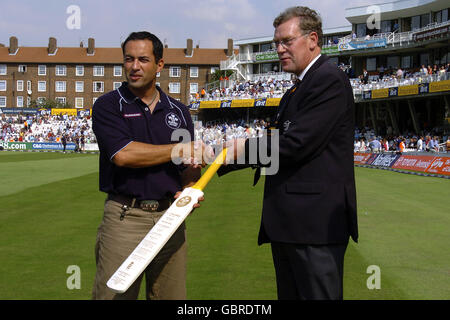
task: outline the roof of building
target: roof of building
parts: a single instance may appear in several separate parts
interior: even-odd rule
[[[0,63],[59,63],[108,64],[123,64],[122,48],[96,48],[93,55],[87,55],[87,48],[79,47],[58,47],[55,54],[49,56],[47,47],[19,47],[15,54],[9,54],[9,47],[0,47]],[[186,49],[168,48],[164,48],[163,57],[165,64],[184,64],[207,65],[218,65],[223,60],[227,60],[226,49],[193,48],[193,55],[190,57],[186,57]],[[238,50],[234,49],[237,54]]]

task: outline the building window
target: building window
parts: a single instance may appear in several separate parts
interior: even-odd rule
[[[93,82],[93,92],[104,92],[104,83],[100,81],[96,81],[98,82]]]
[[[76,81],[75,84],[75,91],[78,92],[84,92],[84,81]]]
[[[114,66],[114,76],[122,76],[122,66]]]
[[[156,82],[156,86],[160,87],[160,82]]]
[[[197,93],[198,91],[198,83],[190,83],[190,93],[193,94]]]
[[[402,58],[401,67],[404,68],[411,68],[412,66],[412,56],[403,56]]]
[[[83,108],[84,106],[84,101],[83,97],[76,97],[75,100],[75,108]]]
[[[17,91],[23,91],[24,85],[23,80],[17,80]]]
[[[23,97],[24,96],[17,96],[17,107],[23,107],[23,101],[24,103]]]
[[[199,74],[199,68],[197,67],[190,67],[190,77],[197,78]]]
[[[211,74],[213,74],[217,71],[221,69],[217,67],[211,67]]]
[[[77,65],[76,68],[76,76],[84,76],[84,66],[82,65]]]
[[[66,92],[66,81],[56,81],[55,84],[55,91],[58,92]]]
[[[6,80],[0,80],[0,91],[6,91],[7,87],[7,85]]]
[[[6,107],[6,103],[7,101],[5,96],[0,96],[0,107]]]
[[[38,65],[38,75],[43,76],[47,75],[46,74],[46,65]]]
[[[57,97],[56,96],[55,101],[60,104],[65,104],[66,102],[66,97]]]
[[[18,72],[20,72],[25,73],[27,70],[27,66],[25,65],[19,65],[18,68]]]
[[[67,72],[67,69],[65,65],[56,65],[55,70],[55,75],[58,76],[66,76]]]
[[[94,66],[93,69],[93,76],[104,76],[104,66]]]
[[[45,92],[46,90],[46,81],[38,81],[38,92]]]
[[[113,82],[113,90],[114,90],[118,89],[121,85],[123,83],[119,82]]]
[[[98,98],[99,97],[94,97],[93,100],[93,105],[95,103]]]
[[[178,82],[173,82],[169,83],[169,93],[180,93],[180,83]]]
[[[180,77],[181,73],[181,68],[179,67],[170,67],[169,76],[172,77]]]
[[[366,59],[366,67],[367,71],[375,71],[376,69],[376,57],[369,57],[367,58]]]
[[[160,72],[157,72],[156,77],[160,77]]]
[[[0,65],[0,75],[7,75],[7,66],[3,64],[4,65]]]

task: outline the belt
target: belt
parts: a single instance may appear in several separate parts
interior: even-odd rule
[[[160,200],[138,200],[134,198],[127,196],[115,194],[108,194],[108,199],[119,203],[130,208],[139,208],[143,210],[151,212],[155,212],[167,210],[171,206],[172,200],[168,198],[164,198]]]

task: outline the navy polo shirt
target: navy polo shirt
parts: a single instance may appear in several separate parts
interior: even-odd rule
[[[151,199],[159,200],[165,197],[172,197],[181,187],[180,173],[183,167],[170,162],[154,166],[142,168],[129,168],[116,166],[112,161],[113,157],[121,150],[133,141],[158,145],[178,143],[182,141],[171,141],[172,132],[177,129],[188,129],[192,141],[194,134],[193,123],[187,107],[181,103],[165,94],[160,88],[156,87],[160,94],[160,98],[152,113],[144,102],[129,90],[127,82],[123,82],[121,87],[98,98],[95,103],[92,110],[92,127],[97,139],[100,151],[99,176],[99,182],[100,190],[107,193],[126,195],[140,200]]]

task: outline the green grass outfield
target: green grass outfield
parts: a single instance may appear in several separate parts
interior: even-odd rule
[[[98,191],[98,155],[49,153],[0,152],[0,299],[90,299],[95,270],[94,249],[97,228],[102,217],[104,195]],[[450,179],[424,177],[372,169],[356,168],[360,239],[358,244],[350,243],[346,254],[344,299],[450,299]],[[263,182],[252,188],[253,171],[249,169],[229,174],[221,178],[215,177],[205,189],[206,200],[187,220],[189,252],[187,285],[189,299],[276,299],[275,279],[269,245],[257,246],[257,236],[259,228]],[[68,290],[67,285],[67,267],[77,265],[81,271],[81,289]],[[368,290],[367,281],[371,275],[366,272],[370,265],[379,266],[381,273],[381,289]]]

